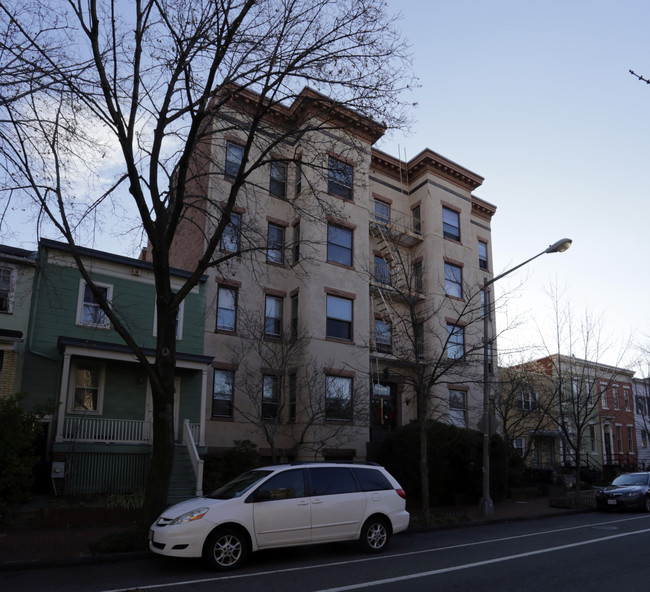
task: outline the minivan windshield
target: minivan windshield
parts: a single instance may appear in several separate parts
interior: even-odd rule
[[[225,500],[239,497],[264,478],[272,473],[272,471],[266,470],[254,470],[243,474],[212,492],[206,497],[213,499]]]

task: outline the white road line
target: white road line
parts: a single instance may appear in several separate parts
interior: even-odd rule
[[[489,539],[468,543],[425,549],[417,551],[410,551],[402,553],[374,555],[370,557],[331,562],[324,564],[269,570],[258,572],[234,574],[226,576],[222,575],[206,578],[136,587],[139,590],[151,590],[167,588],[174,586],[232,580],[255,577],[262,575],[282,574],[316,569],[329,568],[338,566],[385,560],[387,558],[398,558],[438,552],[467,547],[484,545],[537,536],[608,525],[650,518],[649,514],[627,518],[594,523],[571,527],[567,527],[512,536]],[[133,588],[120,588],[118,589],[105,590],[101,592],[126,592]],[[626,535],[620,534],[607,538],[613,538]],[[444,569],[437,573],[444,573]],[[461,568],[450,568],[450,570]],[[636,531],[641,533],[646,531]]]
[[[378,586],[386,584],[402,582],[420,578],[433,576],[445,573],[473,568],[542,554],[564,550],[571,548],[602,542],[618,538],[641,534],[650,533],[650,529],[618,534],[591,540],[523,553],[477,562],[402,576],[339,587],[320,590],[316,592],[345,592]]]

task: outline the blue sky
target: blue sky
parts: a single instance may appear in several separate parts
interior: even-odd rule
[[[498,207],[492,226],[494,273],[505,271],[566,236],[574,240],[569,252],[544,256],[497,284],[497,295],[525,282],[508,301],[508,316],[527,320],[524,326],[503,336],[501,348],[541,343],[538,325],[547,336],[554,328],[547,288],[555,284],[578,318],[588,312],[603,322],[603,340],[612,345],[599,361],[617,363],[620,348],[615,344],[633,331],[639,340],[650,345],[650,310],[645,301],[650,290],[650,274],[645,271],[650,215],[650,191],[646,177],[650,168],[650,87],[629,75],[630,68],[650,78],[650,2],[635,0],[610,1],[574,0],[535,2],[508,0],[456,0],[449,2],[414,0],[389,0],[389,10],[403,14],[399,26],[412,45],[415,71],[420,80],[412,132],[383,139],[379,147],[390,154],[411,158],[426,146],[486,178],[474,194]],[[508,323],[502,316],[501,329]]]
[[[497,284],[497,295],[522,284],[508,303],[508,316],[526,320],[524,325],[502,337],[500,349],[541,343],[538,325],[546,335],[554,328],[547,289],[555,284],[578,317],[586,311],[603,320],[603,337],[614,342],[634,331],[640,341],[650,346],[650,309],[645,302],[650,286],[650,274],[645,269],[650,202],[647,174],[650,167],[650,87],[630,76],[630,68],[650,78],[650,2],[646,0],[547,0],[538,3],[521,0],[388,0],[388,10],[403,14],[399,26],[412,46],[415,72],[422,86],[415,92],[414,124],[410,134],[392,134],[381,141],[378,148],[408,160],[427,147],[485,177],[485,182],[474,194],[498,207],[492,226],[494,273],[500,273],[539,252],[560,238],[571,237],[575,243],[565,254],[545,255]],[[34,248],[33,226],[25,224],[23,229],[8,229],[12,245]],[[615,364],[619,355],[615,344],[601,359]],[[95,248],[111,250],[112,246],[97,242]],[[509,322],[501,316],[500,330]]]

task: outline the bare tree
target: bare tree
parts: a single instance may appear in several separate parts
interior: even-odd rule
[[[298,156],[286,147],[309,147],[316,132],[349,130],[352,112],[367,119],[366,132],[376,139],[388,128],[401,127],[405,120],[401,92],[409,85],[406,49],[382,3],[375,0],[138,0],[126,4],[113,0],[79,2],[72,0],[0,1],[0,139],[3,203],[19,200],[35,205],[40,223],[44,218],[70,245],[80,272],[111,324],[144,367],[152,387],[154,414],[154,446],[142,524],[149,524],[165,505],[172,462],[173,441],[172,420],[176,352],[175,323],[181,302],[209,267],[222,267],[234,254],[216,249],[232,225],[233,213],[246,197],[246,182],[258,168],[268,165],[277,146],[286,161]],[[153,267],[157,296],[157,341],[155,361],[151,364],[119,316],[93,282],[75,246],[88,241],[102,220],[112,220],[116,208],[134,213],[124,225],[144,233]],[[183,222],[203,231],[204,241],[186,264],[192,274],[176,292],[170,282],[170,253]],[[236,132],[241,150],[236,166],[226,169],[214,159],[213,133]],[[227,191],[208,205],[205,200],[211,178],[230,178]],[[318,166],[314,150],[305,150],[304,166]],[[246,248],[257,250],[256,235],[251,232]],[[319,209],[310,203],[311,216]],[[208,217],[209,225],[197,222]]]
[[[289,327],[278,327],[260,311],[249,313],[241,311],[238,326],[239,338],[235,344],[230,346],[231,360],[241,378],[236,384],[237,392],[235,410],[247,423],[247,428],[262,434],[270,449],[273,463],[279,460],[279,448],[288,456],[299,456],[302,450],[315,457],[329,449],[337,449],[354,440],[367,425],[368,418],[366,382],[355,382],[351,390],[337,388],[336,381],[330,385],[323,369],[327,364],[319,363],[308,354],[308,346],[312,338],[300,323]]]
[[[370,272],[375,328],[374,339],[370,346],[374,358],[372,383],[388,378],[401,384],[414,402],[419,429],[421,502],[423,512],[429,513],[428,429],[433,418],[465,427],[484,425],[482,392],[484,361],[484,311],[493,319],[493,310],[485,311],[483,293],[479,281],[474,285],[460,277],[450,278],[453,288],[431,277],[425,280],[426,272],[416,251],[400,245],[402,232],[382,223],[376,223],[374,231],[382,256],[377,258]],[[492,330],[488,338],[488,367],[492,375],[494,354],[492,346],[498,336]],[[450,400],[450,392],[458,398]]]
[[[551,350],[545,342],[545,350],[558,352],[537,360],[536,364],[551,380],[550,388],[552,395],[540,401],[561,435],[565,458],[563,464],[575,466],[576,497],[581,480],[581,472],[585,465],[585,451],[587,441],[598,437],[591,433],[600,423],[599,412],[603,393],[607,393],[616,382],[625,378],[631,380],[633,373],[625,369],[623,360],[630,350],[629,340],[621,346],[613,364],[604,364],[603,357],[612,353],[613,345],[605,340],[602,334],[601,323],[587,311],[582,318],[576,318],[569,303],[565,305],[557,288],[553,288],[548,292],[553,305],[555,335]]]

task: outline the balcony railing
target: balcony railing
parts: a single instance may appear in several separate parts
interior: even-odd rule
[[[133,444],[151,444],[153,439],[152,421],[119,419],[112,419],[84,416],[77,417],[69,416],[64,418],[62,438],[63,441],[92,442]],[[200,423],[188,423],[188,427],[195,443],[200,441]]]

